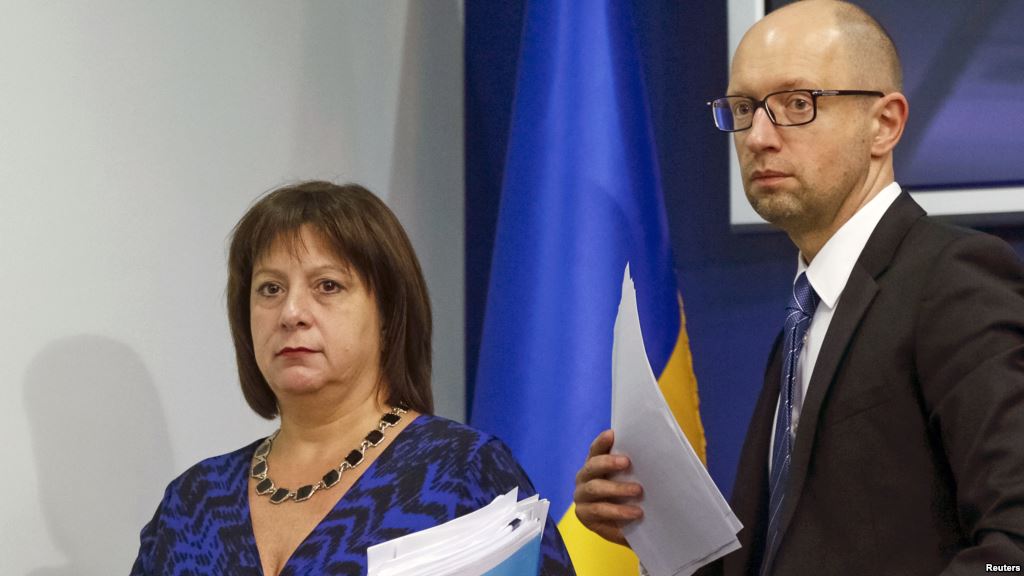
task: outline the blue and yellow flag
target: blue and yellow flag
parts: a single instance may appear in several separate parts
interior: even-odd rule
[[[677,289],[649,111],[629,2],[560,0],[527,3],[513,112],[472,413],[472,424],[502,437],[523,464],[542,496],[548,499],[580,576],[637,574],[637,559],[625,548],[609,544],[582,527],[571,508],[575,473],[585,460],[591,440],[610,423],[612,338],[624,267],[628,259],[636,285],[645,344],[654,373],[679,423],[703,459],[704,438],[681,302]]]

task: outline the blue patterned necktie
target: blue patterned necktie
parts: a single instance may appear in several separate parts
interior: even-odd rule
[[[807,279],[805,273],[801,273],[794,284],[792,298],[786,310],[787,316],[784,324],[783,361],[781,387],[776,421],[769,489],[769,518],[765,550],[761,568],[761,576],[770,574],[773,562],[781,540],[781,525],[783,505],[790,467],[792,447],[795,434],[792,424],[794,397],[799,385],[797,367],[799,356],[804,344],[805,337],[819,299]]]

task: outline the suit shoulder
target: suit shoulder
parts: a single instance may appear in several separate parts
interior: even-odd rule
[[[919,257],[939,258],[952,254],[968,254],[974,252],[990,252],[994,250],[1015,259],[1016,255],[1012,247],[999,237],[980,231],[939,221],[929,217],[923,217],[916,222],[909,231],[903,244],[903,249],[911,251]]]
[[[932,245],[940,248],[952,242],[965,238],[984,234],[979,231],[937,220],[927,215],[919,219],[911,229],[907,240]]]

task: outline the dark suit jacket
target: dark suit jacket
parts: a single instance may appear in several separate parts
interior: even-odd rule
[[[1024,270],[1013,249],[994,237],[933,222],[907,194],[901,195],[884,215],[859,257],[838,304],[815,365],[797,431],[783,518],[784,533],[773,573],[779,575],[919,575],[985,574],[985,564],[1024,564]],[[704,572],[731,576],[758,574],[767,519],[767,464],[774,411],[780,388],[780,345],[777,339],[741,455],[733,497],[733,508],[745,526],[739,535],[743,547]]]

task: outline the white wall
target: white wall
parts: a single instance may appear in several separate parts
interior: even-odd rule
[[[440,414],[463,417],[463,317],[462,18],[460,0],[409,1],[291,2],[236,0],[44,2],[3,0],[0,27],[0,385],[0,559],[4,574],[125,574],[138,547],[138,531],[152,513],[168,480],[200,458],[235,449],[276,427],[250,413],[238,389],[224,307],[226,236],[255,196],[285,182],[313,177],[360,182],[386,198],[410,231],[426,272],[435,308],[435,396]]]

